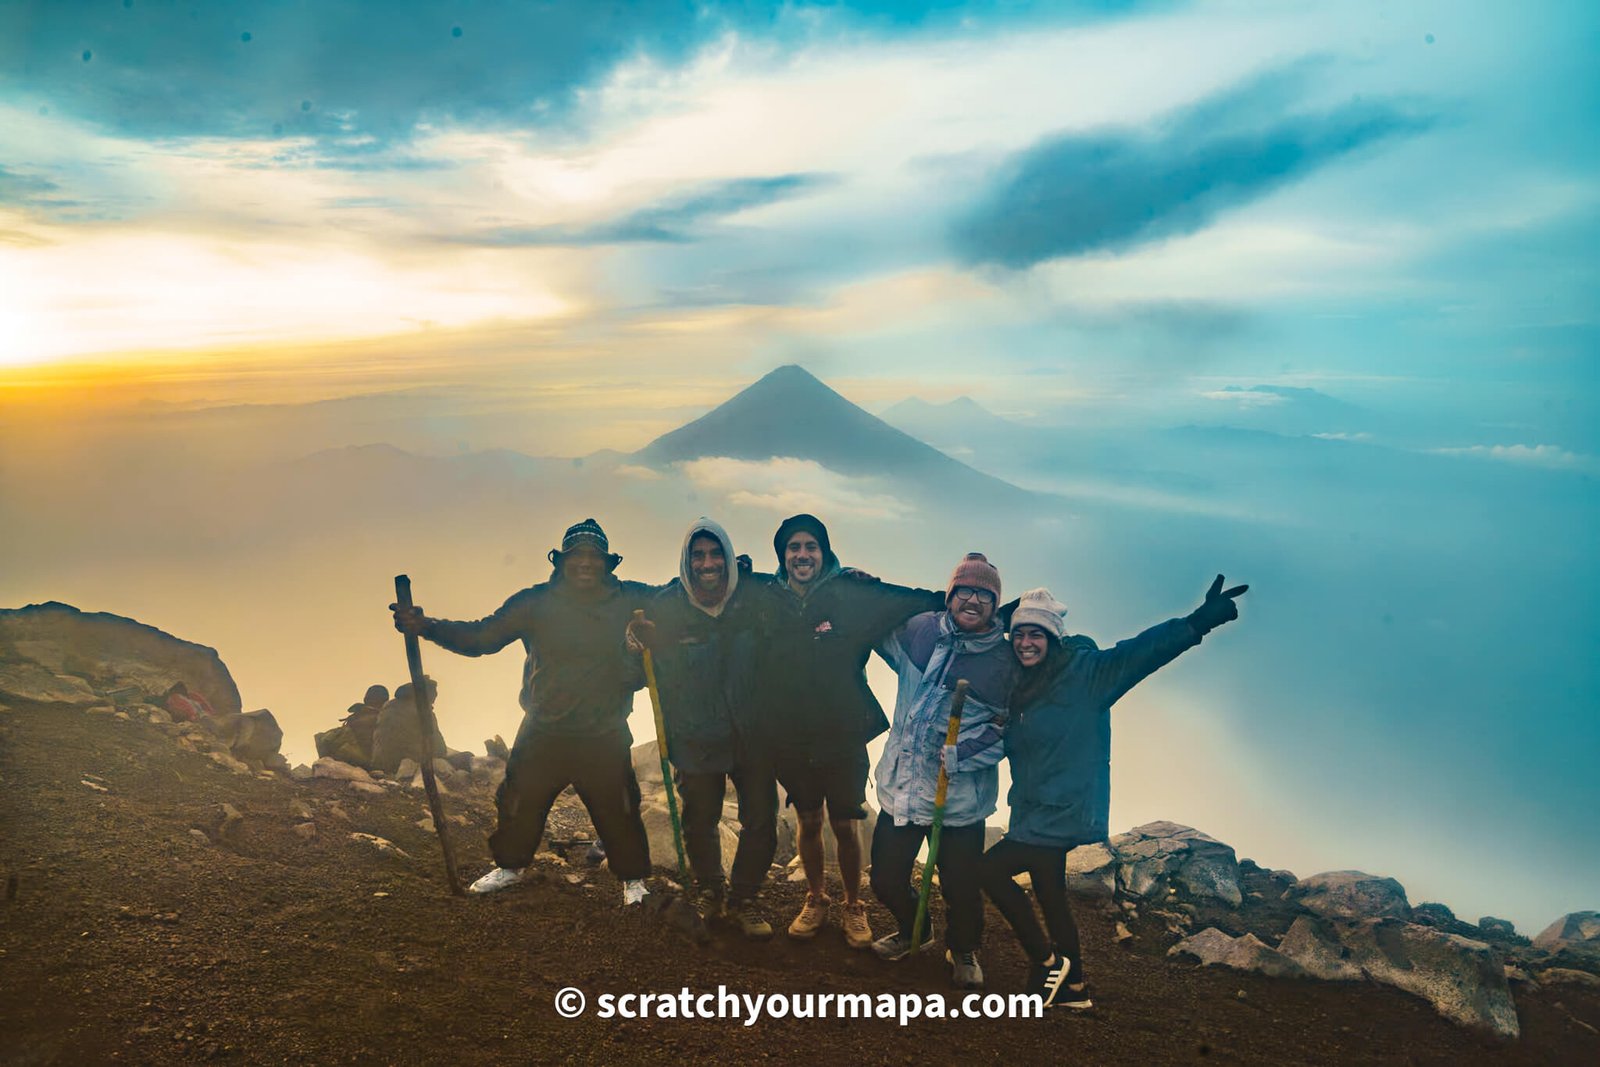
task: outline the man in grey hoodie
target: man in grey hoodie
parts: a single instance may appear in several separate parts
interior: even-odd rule
[[[776,852],[777,789],[770,763],[751,742],[753,706],[751,678],[762,633],[761,584],[741,579],[730,537],[720,525],[703,517],[690,525],[681,550],[679,579],[646,605],[646,620],[628,625],[629,647],[636,651],[648,644],[652,651],[670,757],[681,799],[684,843],[702,907],[720,911],[752,939],[770,938],[773,929],[758,910],[756,899]],[[741,830],[732,866],[731,889],[725,897],[719,824],[728,780],[732,780],[737,795]]]

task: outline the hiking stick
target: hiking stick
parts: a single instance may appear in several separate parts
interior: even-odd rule
[[[432,741],[438,729],[421,663],[419,637],[405,633],[404,640],[414,699],[423,738],[419,762],[432,819],[441,844],[450,892],[458,896],[463,894],[456,868],[452,847],[446,831],[442,804],[433,769]],[[406,574],[395,577],[396,601],[401,612],[408,614],[413,607],[410,580]]]
[[[913,951],[920,945],[922,932],[926,924],[934,870],[938,855],[948,786],[948,775],[943,762],[942,748],[932,824],[930,829],[928,856],[923,868],[918,904],[913,927],[911,943]],[[968,682],[963,679],[956,682],[948,723],[945,746],[957,744],[962,712],[968,689]]]
[[[642,651],[642,658],[648,689],[652,704],[658,749],[670,821],[672,828],[680,881],[683,888],[687,893],[691,883],[683,842],[680,817],[669,762],[669,752],[659,692],[654,669],[651,650],[646,645]],[[636,609],[633,614],[635,621],[643,621],[646,613],[641,609]]]

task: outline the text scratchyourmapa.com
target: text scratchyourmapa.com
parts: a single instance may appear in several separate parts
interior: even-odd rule
[[[1042,998],[1034,994],[966,994],[955,1001],[937,993],[736,993],[719,984],[715,992],[697,992],[684,986],[674,993],[637,992],[600,994],[595,998],[594,1015],[601,1019],[678,1019],[736,1021],[749,1028],[762,1019],[891,1019],[904,1026],[917,1019],[992,1019],[1042,1018]],[[578,1018],[588,1009],[588,997],[583,991],[571,986],[560,989],[554,999],[557,1013],[565,1018]]]

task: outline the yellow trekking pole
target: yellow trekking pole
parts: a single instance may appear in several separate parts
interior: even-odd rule
[[[923,931],[926,927],[933,875],[938,855],[948,787],[948,774],[943,762],[942,751],[936,789],[935,804],[929,839],[928,856],[923,868],[918,904],[911,939],[912,951],[921,946]],[[968,682],[964,679],[956,681],[948,723],[945,746],[957,744],[962,712],[968,689]]]
[[[685,892],[690,889],[691,881],[683,843],[681,823],[669,761],[668,745],[659,692],[650,648],[646,644],[642,651],[643,665],[654,714],[654,720],[662,773],[681,884]],[[634,621],[645,622],[645,613],[641,608],[633,612]]]

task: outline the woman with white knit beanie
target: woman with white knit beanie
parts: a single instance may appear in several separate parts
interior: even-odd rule
[[[1199,608],[1188,616],[1169,620],[1103,651],[1086,637],[1066,635],[1066,608],[1043,587],[1025,592],[1009,617],[1011,648],[1023,673],[1011,701],[1004,748],[1011,767],[1010,822],[1005,836],[984,854],[982,876],[985,891],[1016,932],[1031,960],[1029,991],[1042,995],[1046,1007],[1090,1008],[1093,1004],[1083,978],[1078,933],[1065,892],[1065,856],[1074,846],[1106,841],[1110,790],[1110,707],[1137,683],[1196,644],[1214,628],[1239,616],[1234,600],[1249,588],[1243,585],[1225,590],[1219,574]],[[1048,928],[1048,939],[1015,876],[1027,871]]]

